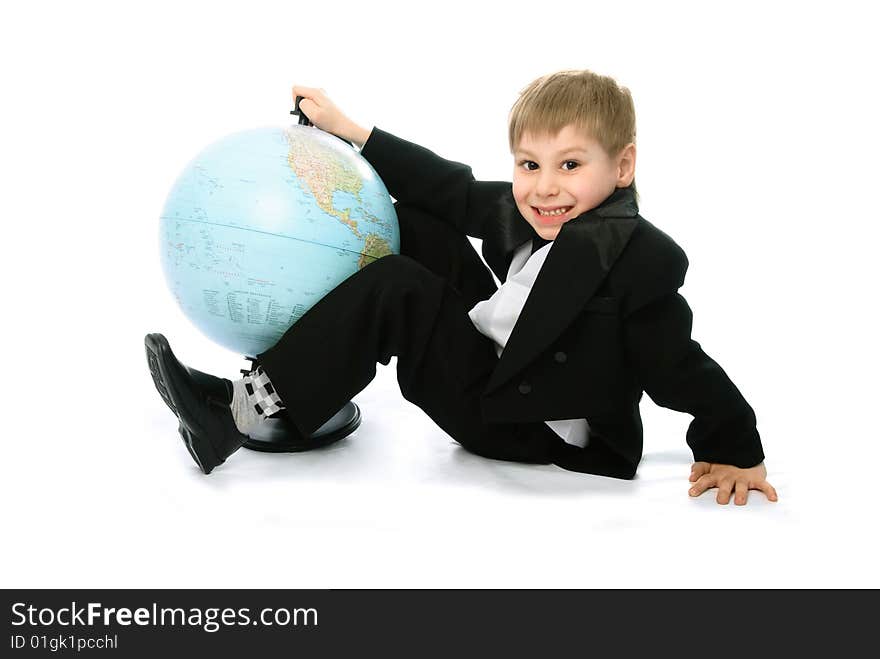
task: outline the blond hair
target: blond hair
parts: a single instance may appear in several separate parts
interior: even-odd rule
[[[620,85],[611,77],[599,75],[588,70],[564,70],[537,78],[521,91],[509,114],[509,146],[512,154],[525,132],[538,137],[554,136],[564,127],[571,124],[598,142],[610,157],[616,157],[626,145],[636,141],[636,127],[634,103],[629,89]],[[634,177],[630,187],[638,200]]]

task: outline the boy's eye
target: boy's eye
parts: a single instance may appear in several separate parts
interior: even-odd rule
[[[520,161],[519,166],[526,165],[527,171],[533,171],[535,170],[528,165],[535,165],[537,169],[537,164],[533,161],[527,160]],[[565,170],[567,171],[572,171],[579,166],[579,162],[572,160],[568,160],[563,162],[563,166],[566,165],[571,164],[574,166]]]

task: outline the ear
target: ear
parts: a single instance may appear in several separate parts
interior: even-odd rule
[[[628,187],[632,182],[634,178],[636,157],[636,147],[634,143],[628,143],[621,151],[617,158],[617,166],[618,174],[617,187]]]

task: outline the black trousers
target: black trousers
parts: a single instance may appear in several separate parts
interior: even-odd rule
[[[486,457],[512,461],[547,464],[568,447],[545,423],[486,424],[481,417],[480,396],[498,362],[493,341],[477,331],[466,314],[478,301],[490,297],[497,290],[491,275],[466,237],[434,217],[418,209],[396,203],[401,236],[401,254],[383,257],[358,271],[325,296],[284,334],[277,344],[257,357],[287,408],[288,414],[303,436],[312,433],[374,379],[377,363],[388,364],[392,356],[397,356],[397,380],[403,397],[423,410],[444,431],[467,450]]]

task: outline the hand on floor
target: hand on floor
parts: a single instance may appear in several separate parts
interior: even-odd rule
[[[735,505],[745,505],[748,497],[748,491],[753,489],[763,491],[767,497],[769,501],[775,502],[778,498],[775,488],[766,480],[767,472],[763,462],[750,468],[739,468],[732,465],[716,463],[697,462],[692,465],[689,481],[695,483],[689,491],[690,496],[698,496],[706,490],[715,487],[719,488],[716,500],[719,504],[728,504],[732,493],[735,493]]]

